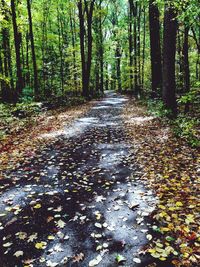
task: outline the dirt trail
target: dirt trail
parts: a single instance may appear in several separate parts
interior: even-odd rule
[[[125,139],[123,122],[120,115],[127,100],[125,97],[112,93],[107,93],[105,98],[97,103],[88,113],[85,117],[77,120],[69,127],[61,131],[55,132],[40,137],[49,139],[49,145],[35,157],[29,166],[21,164],[19,168],[11,172],[6,182],[8,186],[2,188],[0,196],[0,267],[43,266],[79,266],[84,267],[91,266],[109,267],[119,266],[116,262],[116,256],[120,254],[126,259],[123,266],[147,266],[146,258],[137,253],[147,242],[146,236],[148,226],[145,219],[153,209],[155,201],[151,192],[147,192],[137,178],[137,168],[134,164],[134,156],[131,151],[131,144]],[[15,186],[9,186],[9,180],[15,181]],[[91,265],[96,261],[97,265]]]

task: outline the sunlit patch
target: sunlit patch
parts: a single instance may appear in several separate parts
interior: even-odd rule
[[[157,117],[152,116],[148,116],[144,117],[145,116],[141,117],[143,116],[139,117],[130,118],[127,122],[127,123],[131,123],[136,124],[138,125],[147,123],[152,121]]]
[[[128,101],[128,99],[124,98],[120,98],[119,96],[118,98],[112,97],[114,98],[109,98],[102,101],[102,103],[104,103],[110,105],[116,105],[124,103]]]
[[[84,117],[86,118],[81,118],[77,120],[70,126],[58,131],[55,131],[44,134],[39,137],[42,138],[55,138],[61,136],[67,137],[68,138],[73,137],[79,135],[83,133],[87,127],[92,126],[93,126],[99,122],[98,118],[92,117]]]
[[[106,109],[111,108],[109,106],[101,105],[94,107],[91,109],[96,110]]]
[[[127,156],[127,150],[128,146],[124,144],[101,144],[97,146],[101,153],[99,164],[99,167],[106,169],[115,168],[123,159],[126,154]]]

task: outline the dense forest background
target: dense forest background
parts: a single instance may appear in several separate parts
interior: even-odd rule
[[[182,105],[179,109],[185,113],[189,112],[191,107],[198,103],[200,68],[200,9],[198,0],[165,1],[161,0],[156,1],[150,0],[93,0],[87,1],[39,0],[0,0],[0,88],[1,102],[8,103],[39,101],[61,99],[62,101],[72,95],[90,98],[100,95],[106,90],[110,89],[119,91],[133,93],[137,98],[146,97],[150,99],[163,99],[155,105],[170,109],[171,115],[177,116],[177,103]]]

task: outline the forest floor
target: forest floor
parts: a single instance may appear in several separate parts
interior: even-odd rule
[[[35,266],[89,266],[112,267],[120,265],[129,267],[134,266],[171,266],[167,258],[173,256],[175,266],[197,266],[198,259],[198,213],[199,207],[197,191],[198,154],[196,150],[191,148],[182,140],[175,139],[169,127],[162,124],[159,119],[148,115],[146,109],[138,105],[136,101],[113,93],[107,93],[104,99],[48,116],[42,115],[33,126],[12,138],[12,142],[7,140],[1,145],[0,216],[0,267],[24,266],[28,267]],[[148,257],[147,251],[154,257]]]

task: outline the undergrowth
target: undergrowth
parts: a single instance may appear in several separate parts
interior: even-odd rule
[[[185,139],[192,147],[199,147],[200,145],[199,134],[199,130],[198,128],[200,124],[200,120],[192,114],[190,112],[188,115],[183,113],[184,114],[180,113],[175,119],[171,120],[169,119],[171,115],[171,114],[170,110],[167,110],[161,100],[149,100],[147,101],[148,113],[150,114],[156,117],[157,117],[161,118],[163,122],[167,122],[168,123],[172,126],[175,136],[181,138]],[[180,100],[178,105],[183,104]],[[185,100],[185,96],[183,96],[184,101]]]

